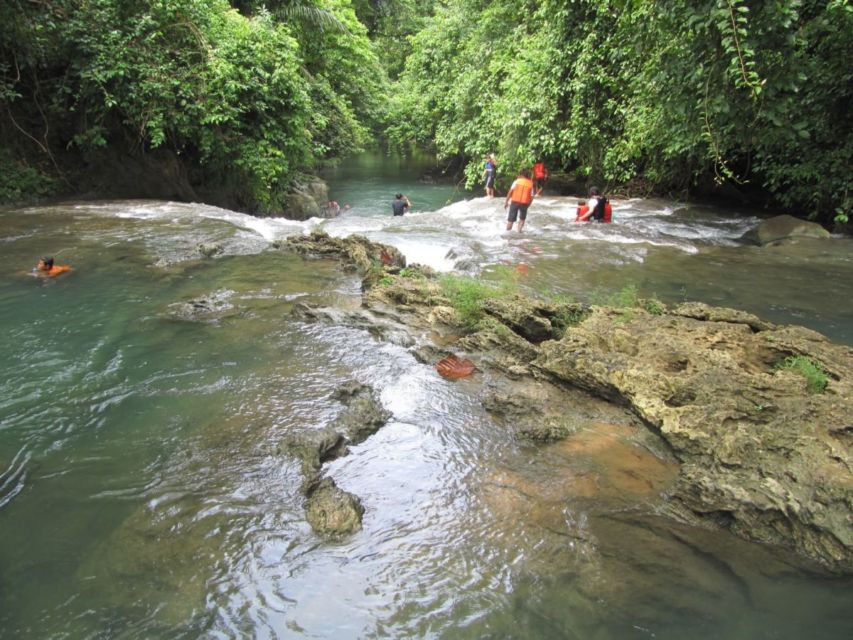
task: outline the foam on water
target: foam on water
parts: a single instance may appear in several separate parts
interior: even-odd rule
[[[506,231],[504,199],[481,197],[458,201],[433,211],[417,210],[401,217],[393,217],[378,206],[354,208],[333,219],[312,218],[303,222],[277,217],[258,217],[204,204],[148,201],[81,203],[74,207],[75,213],[129,219],[156,221],[165,225],[162,235],[152,236],[148,231],[147,244],[158,257],[157,264],[164,265],[198,257],[196,247],[200,243],[218,243],[226,254],[256,253],[289,236],[321,229],[338,238],[356,234],[397,247],[409,261],[424,264],[442,272],[510,261],[518,258],[518,250],[513,244],[520,236],[548,246],[544,255],[555,258],[575,254],[579,243],[601,245],[610,260],[644,261],[646,253],[637,247],[669,247],[688,254],[695,254],[704,246],[730,246],[758,220],[752,217],[724,218],[709,209],[680,207],[672,202],[638,199],[614,200],[614,223],[609,225],[574,223],[578,199],[569,197],[544,196],[537,198],[531,206],[523,235]],[[115,233],[126,241],[137,232],[130,228]],[[174,238],[172,226],[181,226],[179,239]],[[218,222],[225,226],[215,227],[203,225],[203,221]]]

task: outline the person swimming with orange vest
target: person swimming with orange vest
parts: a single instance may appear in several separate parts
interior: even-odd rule
[[[522,169],[508,191],[504,204],[505,209],[509,207],[506,230],[510,231],[518,217],[518,232],[520,233],[525,225],[528,209],[534,198],[534,186],[528,170]]]
[[[34,275],[49,277],[54,277],[72,271],[72,267],[68,265],[55,265],[53,257],[46,256],[39,259],[37,266],[33,270]]]

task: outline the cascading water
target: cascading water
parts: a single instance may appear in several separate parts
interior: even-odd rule
[[[827,580],[788,563],[788,557],[718,532],[692,529],[667,519],[664,498],[676,466],[634,420],[619,418],[561,444],[528,446],[494,422],[480,403],[491,382],[483,376],[448,382],[412,356],[404,339],[385,339],[364,328],[301,320],[289,312],[300,301],[353,310],[360,304],[360,282],[332,261],[310,260],[272,249],[274,241],[319,227],[338,237],[358,233],[400,248],[411,261],[477,275],[502,262],[518,268],[521,284],[584,299],[631,284],[666,301],[688,298],[748,309],[773,321],[806,324],[840,341],[853,342],[853,261],[847,240],[763,249],[741,246],[736,239],[757,220],[663,201],[617,201],[613,225],[573,225],[575,200],[545,196],[533,205],[524,235],[504,232],[502,200],[475,199],[426,208],[430,191],[447,198],[447,186],[423,184],[412,214],[394,219],[381,199],[382,183],[338,219],[301,222],[257,218],[202,205],[153,202],[73,203],[0,212],[0,327],[3,361],[0,389],[0,638],[135,637],[752,638],[847,638],[853,630],[849,580]],[[300,465],[280,447],[289,433],[326,426],[342,411],[333,390],[352,379],[371,385],[393,417],[379,432],[323,468],[342,488],[360,496],[366,508],[363,530],[337,542],[322,541],[307,526],[302,506]],[[26,274],[40,254],[56,252],[75,272],[49,281]]]

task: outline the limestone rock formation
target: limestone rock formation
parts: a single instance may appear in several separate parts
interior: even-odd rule
[[[614,322],[614,311],[598,308],[561,340],[543,343],[534,364],[538,370],[617,402],[625,402],[670,444],[683,466],[673,497],[700,519],[722,524],[748,539],[790,546],[836,570],[853,571],[853,465],[850,427],[853,422],[853,349],[833,344],[815,332],[799,327],[761,326],[738,312],[707,309],[710,319],[694,318],[695,305],[688,315],[671,314],[656,316],[638,311],[630,321]],[[822,365],[831,378],[824,394],[809,393],[804,377],[777,367],[790,355],[803,355]]]
[[[557,303],[515,296],[483,303],[484,320],[474,327],[465,324],[430,273],[409,273],[404,278],[397,267],[389,267],[365,287],[364,310],[387,322],[398,321],[414,333],[442,336],[455,352],[474,358],[488,380],[508,382],[487,398],[488,410],[516,424],[524,438],[548,442],[576,428],[552,411],[559,404],[548,398],[544,411],[536,399],[553,396],[532,391],[536,382],[545,382],[569,395],[581,391],[629,410],[661,439],[680,463],[678,480],[669,493],[669,514],[694,525],[725,527],[746,539],[787,547],[841,574],[853,571],[853,348],[832,343],[823,336],[803,327],[774,325],[742,311],[687,302],[672,309],[642,303],[628,309]],[[805,377],[780,365],[793,356],[818,364],[828,377],[824,392],[813,393]],[[506,401],[512,390],[531,389],[519,407]],[[433,358],[442,349],[414,347],[423,359]],[[328,253],[329,243],[319,243],[320,252]],[[601,411],[591,404],[587,416]]]
[[[320,428],[289,435],[282,444],[282,449],[300,461],[302,471],[306,478],[302,488],[305,498],[306,518],[316,532],[321,535],[342,535],[360,529],[364,509],[358,497],[338,488],[332,479],[320,475],[323,463],[347,454],[349,445],[359,444],[381,428],[392,415],[381,404],[374,388],[356,381],[349,381],[334,391],[333,397],[346,406],[332,423]]]
[[[754,244],[765,245],[798,237],[827,238],[831,235],[819,224],[805,220],[799,219],[789,215],[781,215],[762,221],[758,226],[744,234],[743,239]]]
[[[316,533],[326,536],[339,536],[349,534],[361,529],[364,508],[357,496],[343,490],[338,487],[331,478],[326,477],[316,482],[308,489],[305,502],[306,518]]]
[[[307,256],[321,256],[334,257],[342,260],[346,265],[359,271],[366,275],[374,265],[395,267],[402,268],[406,266],[405,257],[395,248],[371,242],[365,237],[356,235],[345,238],[334,238],[321,231],[315,231],[308,235],[288,237],[284,242],[276,245],[280,248],[294,251]]]

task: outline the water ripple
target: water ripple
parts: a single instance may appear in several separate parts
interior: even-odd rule
[[[26,469],[32,455],[27,446],[23,446],[17,452],[7,467],[0,475],[0,509],[6,505],[25,488],[26,481]]]

